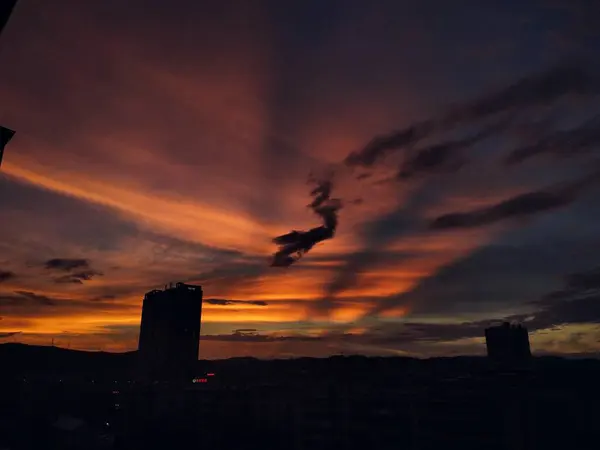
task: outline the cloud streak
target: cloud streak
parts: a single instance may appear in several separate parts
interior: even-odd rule
[[[430,228],[434,230],[442,230],[483,227],[507,220],[525,217],[562,208],[574,202],[582,192],[586,188],[592,184],[600,182],[600,173],[595,172],[590,175],[560,188],[524,193],[505,200],[494,205],[466,212],[458,212],[441,215],[431,222]]]
[[[16,336],[22,333],[21,331],[17,331],[13,332],[0,332],[0,339],[10,338],[11,337]]]
[[[338,212],[343,205],[339,199],[331,198],[333,186],[332,180],[329,178],[322,180],[318,180],[317,185],[311,193],[313,200],[308,206],[312,211],[322,219],[324,225],[305,231],[298,231],[294,230],[289,233],[274,238],[273,241],[280,249],[273,255],[271,266],[276,267],[287,267],[298,261],[303,255],[307,253],[318,243],[333,238],[338,224]]]
[[[267,306],[268,304],[267,302],[258,300],[240,300],[222,299],[211,298],[207,299],[203,299],[203,302],[207,304],[220,306],[241,305]]]
[[[89,260],[84,259],[58,258],[54,258],[44,262],[44,267],[49,270],[69,273],[53,278],[54,282],[58,284],[83,284],[84,281],[91,281],[94,277],[103,275],[102,273],[92,269]]]
[[[525,77],[513,84],[469,102],[451,108],[449,112],[439,117],[416,123],[402,130],[374,138],[360,151],[349,153],[344,162],[351,167],[370,167],[391,153],[409,148],[420,141],[437,133],[482,120],[500,114],[511,114],[552,102],[568,94],[583,95],[592,92],[595,87],[595,81],[588,71],[581,64],[563,63],[537,74]],[[423,152],[421,161],[443,159],[442,156],[452,148],[453,144],[441,144]],[[473,144],[469,140],[455,142],[454,145],[467,146]]]
[[[85,259],[58,258],[53,258],[45,262],[44,265],[46,269],[66,271],[69,271],[77,269],[89,269],[89,261]]]
[[[437,143],[416,150],[414,155],[407,155],[395,177],[399,180],[407,180],[419,175],[431,175],[456,172],[468,162],[467,157],[462,153],[470,148],[506,128],[509,124],[509,120],[503,120],[489,126],[485,127],[480,131],[470,136],[460,139]]]
[[[578,127],[565,131],[559,131],[543,137],[536,143],[518,148],[512,151],[505,159],[506,164],[510,166],[518,164],[532,158],[544,155],[549,155],[561,158],[571,158],[591,151],[600,147],[600,116],[597,116]]]

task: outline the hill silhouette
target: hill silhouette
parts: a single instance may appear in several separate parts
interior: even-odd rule
[[[40,346],[15,343],[0,344],[0,359],[2,363],[2,376],[19,375],[26,373],[56,373],[86,376],[105,373],[110,374],[120,373],[125,374],[131,367],[136,352],[119,353],[97,352],[74,350],[51,346]]]
[[[323,358],[302,357],[293,359],[264,360],[248,357],[213,360],[199,360],[197,368],[198,375],[207,371],[219,372],[219,378],[222,382],[249,383],[263,382],[267,380],[305,381],[312,378],[322,380],[376,379],[392,383],[400,378],[413,375],[419,378],[444,378],[465,375],[475,375],[495,370],[486,357],[477,356],[442,357],[422,359],[406,357],[372,357],[354,355]],[[0,359],[2,366],[0,377],[11,378],[23,376],[107,380],[135,377],[137,351],[121,353],[76,350],[50,346],[40,346],[15,343],[0,344]],[[580,380],[600,374],[600,360],[581,354],[579,359],[547,355],[534,358],[530,369],[536,372],[567,376],[577,376]]]

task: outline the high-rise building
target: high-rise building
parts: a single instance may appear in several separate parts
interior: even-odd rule
[[[191,378],[197,365],[201,324],[202,298],[203,292],[200,286],[179,283],[166,286],[164,290],[154,290],[145,294],[143,305],[138,350],[139,366],[140,374],[143,378],[157,380]]]
[[[517,363],[527,361],[531,356],[530,346],[529,342],[527,329],[521,325],[512,325],[505,321],[502,325],[487,328],[485,331],[486,342],[488,357],[493,360],[500,363]]]

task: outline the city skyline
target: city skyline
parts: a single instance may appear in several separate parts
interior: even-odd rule
[[[49,2],[20,1],[0,39],[0,124],[18,131],[5,152],[0,173],[0,342],[55,343],[73,348],[127,351],[137,347],[143,293],[172,281],[203,285],[201,358],[253,356],[264,358],[345,354],[431,356],[485,353],[484,328],[504,320],[522,322],[529,330],[533,353],[598,354],[600,282],[599,130],[598,63],[590,57],[600,48],[598,33],[583,2],[472,2],[460,11],[441,1],[301,2],[180,2],[171,7],[160,1]],[[329,180],[334,204],[313,202]]]

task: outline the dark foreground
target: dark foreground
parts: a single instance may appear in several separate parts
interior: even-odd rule
[[[136,382],[133,366],[134,354],[113,355],[66,351],[62,349],[0,345],[2,368],[0,414],[0,449],[93,449],[97,448],[154,449],[191,447],[217,449],[482,449],[598,449],[600,444],[599,361],[535,357],[528,366],[510,370],[494,367],[484,358],[429,359],[344,357],[274,361],[239,359],[198,363],[197,382],[148,384]]]

